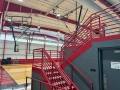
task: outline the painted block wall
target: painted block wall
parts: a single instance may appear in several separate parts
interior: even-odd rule
[[[7,57],[11,57],[13,59],[26,59],[26,43],[22,42],[19,42],[19,52],[14,52],[14,42],[12,41],[6,41],[5,49],[4,54],[4,56],[5,60]],[[30,54],[28,49],[28,59],[33,59],[33,55],[32,52],[33,54],[33,49],[41,48],[45,47],[41,44],[31,44],[30,50]],[[0,59],[4,58],[3,57],[4,42],[3,40],[0,40]],[[50,46],[46,45],[46,50],[57,50],[57,47],[55,46]],[[60,47],[59,48],[60,50]]]
[[[77,66],[87,77],[91,79],[94,85],[94,90],[100,90],[99,87],[99,72],[98,57],[98,50],[99,48],[110,47],[116,47],[120,46],[120,40],[109,40],[111,41],[96,42],[93,43],[91,48],[89,49],[84,53],[78,57],[73,61],[73,64]],[[82,79],[78,72],[76,72],[73,68],[73,80],[76,84],[78,88],[79,87],[80,90],[90,90],[89,87],[89,86],[85,81],[83,78]],[[68,66],[64,69],[65,71],[66,72],[67,72],[70,77],[70,68],[69,70]],[[91,69],[95,69],[96,70],[95,72],[91,71]]]
[[[46,84],[41,83],[41,89],[40,88],[40,83],[34,80],[32,82],[32,86],[31,90],[41,90],[42,89],[43,90],[47,90],[46,86],[44,85]],[[42,79],[40,75],[34,72],[32,72],[32,78],[39,80],[43,81],[42,80]]]

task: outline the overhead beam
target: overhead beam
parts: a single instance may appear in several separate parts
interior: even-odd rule
[[[55,8],[59,6],[63,1],[64,1],[66,0],[63,0],[61,1],[53,7],[53,8],[46,12],[46,15],[48,15],[50,11],[51,11]]]
[[[66,32],[56,29],[45,27],[40,27],[40,29],[42,29],[50,31],[59,32],[63,34],[68,34]],[[20,26],[22,24],[20,23],[14,23],[14,26]],[[38,26],[32,25],[29,26],[32,28],[38,28]],[[10,24],[6,21],[4,24],[4,26],[8,26]],[[24,23],[23,26],[26,26]]]
[[[76,8],[68,12],[60,17],[60,20],[64,18],[66,18],[64,17],[71,13],[73,13],[73,12],[81,7],[81,5]]]
[[[107,7],[113,6],[112,5],[112,4],[106,0],[97,0],[103,4]],[[120,12],[118,12],[119,10],[117,12],[117,8],[116,10],[112,10],[117,7],[113,7],[109,9],[111,9],[111,11],[115,12],[116,15],[120,17]]]
[[[8,11],[16,12],[29,13],[39,14],[48,16],[48,17],[56,19],[60,19],[57,17],[55,16],[57,15],[50,14],[50,13],[46,15],[46,12],[34,9],[20,5],[12,3],[10,3],[9,6]],[[77,21],[66,18],[62,18],[59,20],[64,21],[72,24],[76,24]],[[5,9],[6,11],[7,3],[8,3],[6,0],[5,5]]]
[[[3,8],[5,0],[0,0],[0,14],[3,10]]]

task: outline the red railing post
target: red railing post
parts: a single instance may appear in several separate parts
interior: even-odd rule
[[[33,63],[31,64],[34,64],[35,63],[34,58],[34,49],[33,52]]]
[[[92,30],[92,19],[93,19],[91,14],[90,19],[90,36],[92,40],[92,35],[93,31]]]
[[[2,59],[4,59],[6,46],[6,34],[7,32],[5,30],[4,42],[3,52]]]
[[[52,57],[51,50],[50,51],[50,57]]]

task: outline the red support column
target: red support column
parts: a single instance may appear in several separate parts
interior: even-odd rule
[[[57,57],[58,59],[58,55],[59,47],[59,40],[57,38]]]
[[[5,0],[0,0],[0,18],[1,28],[0,26],[1,30],[3,30],[3,26],[4,16],[4,12]]]
[[[4,59],[5,51],[6,45],[6,31],[4,35],[5,35],[4,37],[4,41],[3,52],[2,59]]]
[[[3,12],[3,7],[5,3],[5,0],[0,0],[0,12]]]
[[[44,51],[46,47],[45,43],[46,45],[46,36],[44,36]]]

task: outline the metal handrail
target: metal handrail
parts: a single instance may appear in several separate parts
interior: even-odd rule
[[[83,78],[87,81],[90,86],[91,89],[89,90],[93,90],[93,84],[91,80],[78,68],[73,64],[70,62],[70,60],[61,53],[63,57],[65,60],[66,62],[67,60],[67,63],[71,65]],[[69,66],[69,65],[68,64],[68,66]]]
[[[27,80],[28,79],[34,80],[40,83],[40,86],[42,82],[43,84],[51,86],[53,89],[53,87],[58,89],[65,90],[65,89],[54,85],[41,80],[35,79],[36,78],[26,77],[26,90],[27,90],[27,85],[28,87]],[[40,90],[42,90],[41,87]]]

